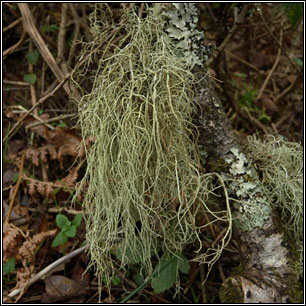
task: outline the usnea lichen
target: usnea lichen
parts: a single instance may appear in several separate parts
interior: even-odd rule
[[[246,151],[249,159],[257,166],[258,170],[262,175],[262,186],[270,204],[275,210],[280,211],[281,220],[286,234],[291,245],[293,245],[293,250],[296,255],[293,261],[293,265],[301,275],[303,271],[303,147],[298,143],[285,141],[278,137],[269,136],[262,142],[255,136],[249,138],[249,142],[246,147]]]
[[[146,18],[140,19],[135,9],[123,16],[123,23],[116,25],[107,21],[106,15],[107,9],[104,4],[96,4],[94,12],[91,18],[94,41],[84,44],[79,63],[74,70],[73,79],[80,88],[87,84],[90,89],[78,103],[79,121],[84,142],[89,139],[94,143],[86,152],[87,160],[87,170],[79,188],[87,187],[84,202],[84,207],[91,264],[96,270],[100,281],[103,277],[109,283],[115,264],[112,250],[120,247],[120,264],[123,269],[131,256],[139,261],[146,275],[152,272],[151,256],[160,249],[165,253],[179,254],[187,243],[198,241],[199,247],[197,260],[211,264],[217,260],[231,236],[231,217],[229,206],[223,211],[211,211],[207,204],[207,199],[216,186],[212,185],[212,175],[200,173],[198,150],[196,143],[196,129],[192,123],[192,93],[193,77],[186,57],[178,56],[179,50],[163,29],[164,24],[157,6],[146,10]],[[201,229],[209,224],[198,226],[197,217],[204,213],[211,218],[210,224],[218,221],[227,226],[227,230],[208,257],[204,256],[200,237]]]

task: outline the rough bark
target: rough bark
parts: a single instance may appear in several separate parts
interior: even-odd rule
[[[284,239],[280,224],[272,211],[267,210],[262,222],[256,223],[256,227],[250,229],[248,224],[244,225],[234,223],[234,230],[235,236],[239,239],[242,262],[240,272],[230,277],[224,282],[220,294],[221,302],[226,303],[275,303],[294,302],[298,298],[294,295],[299,292],[298,278],[289,264],[290,260],[288,250],[285,246]],[[209,165],[212,167],[222,164],[226,165],[230,159],[234,159],[232,149],[234,147],[241,150],[230,123],[225,114],[220,101],[212,86],[209,76],[204,77],[204,73],[196,73],[199,82],[194,86],[194,100],[199,109],[195,117],[195,121],[199,129],[199,144],[203,145],[209,156]],[[244,222],[253,222],[252,216],[248,216],[249,212],[248,209],[241,211],[241,206],[232,205],[233,212],[243,217]],[[252,196],[241,194],[239,200],[247,203],[253,201],[257,205],[257,200],[252,200]],[[255,174],[252,179],[254,184],[257,184],[258,176],[253,165],[246,165]],[[224,167],[223,172],[227,171],[229,175],[232,175],[228,167]],[[243,179],[244,176],[236,173],[235,178]],[[234,189],[238,187],[229,184],[227,188]],[[237,190],[232,190],[232,194],[237,194]],[[262,197],[258,192],[256,196]]]

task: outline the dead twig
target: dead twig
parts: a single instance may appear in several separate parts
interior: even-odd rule
[[[276,59],[273,65],[264,82],[254,102],[254,103],[260,99],[271,77],[277,66],[280,59],[280,57],[282,49],[281,50],[283,34],[283,29],[281,28],[280,34],[280,38],[279,47]]]
[[[43,120],[39,122],[32,123],[26,126],[26,128],[32,128],[39,125],[46,124],[48,123],[57,121],[69,118],[72,118],[77,116],[77,114],[70,114],[66,115],[62,115],[55,117],[49,119]],[[51,128],[55,129],[54,127]]]
[[[10,47],[4,51],[3,52],[3,58],[14,52],[23,42],[26,35],[26,33],[24,30],[19,41],[14,45]]]
[[[60,83],[64,78],[64,74],[59,67],[50,51],[41,36],[35,25],[32,15],[28,6],[28,4],[24,3],[18,3],[18,6],[21,12],[23,20],[23,25],[25,30],[29,35],[32,39],[39,51],[42,56]],[[71,92],[68,84],[64,84],[64,88],[67,94],[70,96]]]
[[[233,36],[243,21],[247,12],[249,4],[245,4],[242,8],[240,14],[237,16],[235,16],[235,23],[233,27],[230,30],[227,36],[219,47],[216,48],[212,55],[208,60],[206,63],[206,64],[208,67],[218,58],[220,54],[223,50],[227,44]]]
[[[225,50],[226,53],[237,60],[238,61],[244,64],[257,72],[262,75],[263,75],[267,74],[263,71],[259,69],[255,66],[251,64],[235,54],[228,50]]]
[[[4,144],[7,138],[9,140],[13,134],[14,132],[15,134],[20,127],[22,123],[33,111],[35,109],[40,105],[45,102],[48,98],[54,95],[65,83],[70,77],[70,73],[69,75],[68,73],[56,87],[54,90],[53,90],[48,94],[40,99],[37,103],[38,104],[33,105],[30,110],[29,110],[18,120],[10,131],[8,135],[3,139],[3,142]]]
[[[87,243],[85,246],[79,248],[68,254],[57,260],[48,266],[32,277],[24,288],[16,289],[7,295],[10,298],[14,297],[40,279],[45,275],[47,274],[53,269],[63,263],[67,261],[86,250],[89,246]]]
[[[22,19],[22,17],[19,18],[7,26],[3,29],[3,33],[4,33],[9,30],[11,29],[20,23],[21,23]]]
[[[36,105],[37,101],[37,99],[34,84],[30,84],[30,88],[32,104],[33,106]],[[33,74],[33,66],[29,61],[29,68],[28,70],[30,74]],[[29,51],[32,52],[33,50],[33,44],[31,39],[30,38],[29,45]],[[38,112],[37,108],[35,108],[34,113],[37,117],[38,116]]]
[[[4,224],[4,225],[8,223],[9,222],[13,207],[14,202],[22,179],[23,174],[24,162],[25,157],[25,153],[23,152],[20,163],[19,176],[14,190],[13,197],[12,197],[10,202],[9,207],[6,218]]]
[[[281,45],[270,29],[266,23],[261,11],[259,11],[259,15],[262,20],[264,26],[267,30],[274,41],[278,46],[286,57],[290,63],[298,73],[300,75],[303,77],[303,73],[302,72],[290,58],[285,50]]]

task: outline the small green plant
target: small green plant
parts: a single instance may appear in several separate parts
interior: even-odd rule
[[[16,258],[12,257],[10,258],[9,258],[3,268],[3,273],[9,274],[12,273],[15,267],[15,259]]]
[[[16,258],[12,257],[10,258],[9,258],[3,267],[3,274],[5,274],[4,280],[8,282],[10,282],[11,278],[10,280],[10,274],[14,271],[15,267],[15,259]]]
[[[39,58],[39,52],[36,50],[29,52],[26,54],[26,56],[30,64],[31,63],[33,65],[37,65]]]
[[[24,81],[29,83],[33,85],[37,80],[37,76],[34,74],[25,74],[23,78]]]
[[[60,29],[59,28],[57,24],[52,24],[50,25],[45,25],[41,27],[42,31],[45,32],[56,32]]]
[[[156,276],[152,280],[152,285],[155,294],[160,293],[172,287],[174,283],[176,283],[178,276],[179,270],[183,273],[188,274],[190,267],[188,260],[182,255],[179,256],[171,255],[171,257],[167,256],[163,256],[160,260],[155,270]],[[163,266],[170,261],[171,261],[169,265],[164,269],[160,271]]]
[[[290,22],[292,27],[295,28],[301,19],[302,19],[304,11],[303,3],[287,2],[289,3],[283,3],[282,5],[285,12]]]
[[[82,214],[77,214],[72,221],[69,221],[69,220],[65,215],[59,214],[56,217],[56,223],[57,225],[61,230],[54,239],[51,246],[56,247],[65,244],[69,238],[75,237],[76,233],[76,230],[80,224],[82,219]]]

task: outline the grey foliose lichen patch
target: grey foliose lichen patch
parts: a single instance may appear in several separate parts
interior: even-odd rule
[[[167,11],[162,14],[166,17],[167,21],[165,25],[165,29],[168,33],[170,37],[177,41],[176,46],[183,51],[181,52],[186,56],[186,62],[190,67],[191,70],[196,65],[203,66],[203,61],[208,58],[204,54],[204,47],[200,44],[204,37],[204,33],[198,30],[197,27],[198,18],[196,5],[193,3],[173,3],[174,8],[176,9]]]
[[[232,148],[229,156],[224,160],[230,165],[229,173],[223,173],[222,175],[224,180],[226,180],[229,188],[229,194],[235,198],[234,204],[235,210],[233,223],[234,221],[235,226],[245,231],[251,231],[256,227],[261,228],[271,213],[271,208],[266,196],[265,195],[260,181],[256,177],[256,175],[252,169],[246,156],[236,148]]]

